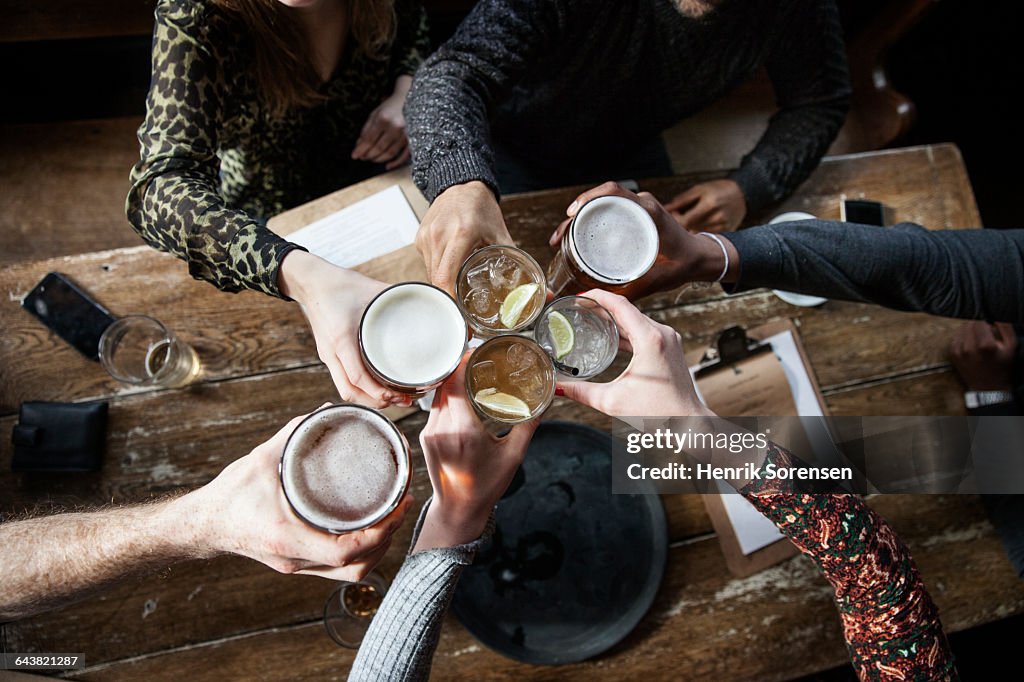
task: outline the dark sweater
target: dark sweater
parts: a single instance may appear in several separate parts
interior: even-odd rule
[[[812,171],[843,123],[850,91],[838,13],[832,0],[728,0],[700,20],[682,15],[673,0],[481,0],[452,37],[420,69],[406,105],[407,128],[412,142],[415,181],[431,201],[448,186],[481,179],[497,193],[491,138],[523,159],[564,159],[568,173],[594,163],[604,163],[708,105],[751,76],[762,65],[767,67],[780,107],[760,141],[731,177],[739,183],[751,210],[786,197]]]
[[[734,290],[769,287],[830,298],[873,303],[900,310],[919,311],[941,316],[1018,323],[1024,322],[1024,230],[989,230],[983,229],[932,231],[908,222],[887,228],[814,220],[751,228],[722,236],[733,242],[740,256],[740,274]]]

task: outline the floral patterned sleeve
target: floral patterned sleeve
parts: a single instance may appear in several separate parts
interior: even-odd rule
[[[958,674],[937,610],[906,547],[888,524],[858,496],[847,494],[800,494],[777,490],[778,481],[763,479],[745,486],[741,492],[760,512],[773,521],[796,546],[815,561],[835,589],[835,597],[854,668],[861,680],[958,680]],[[793,460],[789,453],[771,444],[766,461],[788,468]]]
[[[393,81],[402,75],[413,75],[431,50],[426,11],[418,0],[399,0],[395,7],[397,23],[395,39],[391,51],[392,71],[391,76]]]
[[[145,119],[138,132],[142,156],[131,172],[131,186],[126,203],[127,219],[148,244],[186,260],[191,276],[211,282],[220,289],[233,292],[249,288],[281,297],[277,281],[279,264],[286,253],[297,246],[279,237],[244,212],[230,208],[218,192],[220,164],[217,154],[217,132],[221,123],[226,84],[222,63],[215,51],[219,42],[210,34],[218,29],[217,18],[207,14],[201,5],[185,0],[161,0],[156,9],[152,56],[152,75]]]

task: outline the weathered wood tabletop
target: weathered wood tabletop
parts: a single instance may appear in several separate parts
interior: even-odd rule
[[[9,433],[22,400],[110,400],[106,462],[100,473],[63,476],[11,475],[9,438],[0,438],[0,512],[13,514],[145,501],[172,490],[202,485],[290,419],[335,397],[329,376],[316,357],[313,340],[297,306],[252,293],[229,295],[189,278],[182,262],[144,246],[11,266],[0,273],[0,432]],[[279,575],[255,562],[228,557],[210,561],[185,563],[62,610],[3,626],[7,651],[83,651],[89,667],[70,676],[90,680],[344,679],[354,654],[332,643],[319,620],[332,583],[317,578]],[[807,558],[798,557],[746,579],[731,579],[699,496],[664,496],[671,544],[665,579],[652,610],[626,640],[598,659],[559,668],[532,667],[508,660],[482,647],[450,616],[435,660],[435,679],[669,679],[782,680],[841,664],[847,658],[828,584]],[[830,410],[836,415],[961,415],[961,388],[949,366],[946,346],[958,322],[834,301],[814,309],[791,307],[764,290],[730,297],[715,289],[685,289],[644,299],[643,307],[655,318],[678,329],[687,344],[703,343],[728,324],[754,325],[785,318],[795,319]],[[1024,612],[1024,593],[976,497],[891,495],[870,500],[908,542],[950,632]],[[21,298],[50,269],[68,273],[117,314],[148,312],[196,346],[206,369],[202,382],[185,390],[128,390],[56,339],[18,306]],[[756,223],[786,209],[838,220],[840,194],[881,200],[893,209],[896,219],[943,230],[981,225],[962,159],[954,146],[940,145],[827,159],[792,199],[748,221]],[[543,264],[551,257],[546,240],[579,188],[507,197],[502,204],[512,235]],[[419,504],[430,494],[416,436],[426,418],[419,413],[400,421],[418,463],[414,489]],[[605,417],[559,398],[545,417],[609,426]],[[685,176],[641,183],[663,201],[701,177]],[[409,522],[381,566],[384,574],[395,575],[411,530]]]

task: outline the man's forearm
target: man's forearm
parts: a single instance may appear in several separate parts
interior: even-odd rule
[[[0,619],[18,619],[88,596],[120,580],[157,571],[176,561],[204,556],[189,514],[184,513],[183,497],[151,504],[86,513],[63,514],[47,517],[2,523],[0,530]]]
[[[751,228],[724,236],[736,250],[726,282],[734,282],[738,291],[767,287],[843,300],[873,303],[896,309],[925,312],[943,316],[1013,322],[1024,319],[1024,292],[1018,284],[1024,280],[1024,230],[959,230],[931,231],[909,223],[886,228],[813,220]]]
[[[818,164],[841,128],[847,114],[851,89],[839,13],[833,0],[812,3],[793,11],[766,62],[766,66],[780,109],[772,118],[753,151],[744,157],[741,167],[730,176],[741,186],[747,202],[748,214],[780,200],[792,193]]]

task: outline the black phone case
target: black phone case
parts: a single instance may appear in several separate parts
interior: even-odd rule
[[[886,210],[884,204],[870,200],[859,200],[847,199],[843,201],[843,215],[846,222],[860,224],[880,226],[886,226]]]
[[[58,272],[51,272],[42,279],[22,301],[22,307],[34,316],[83,355],[92,360],[98,360],[99,340],[103,332],[116,319],[111,313],[65,275]]]

